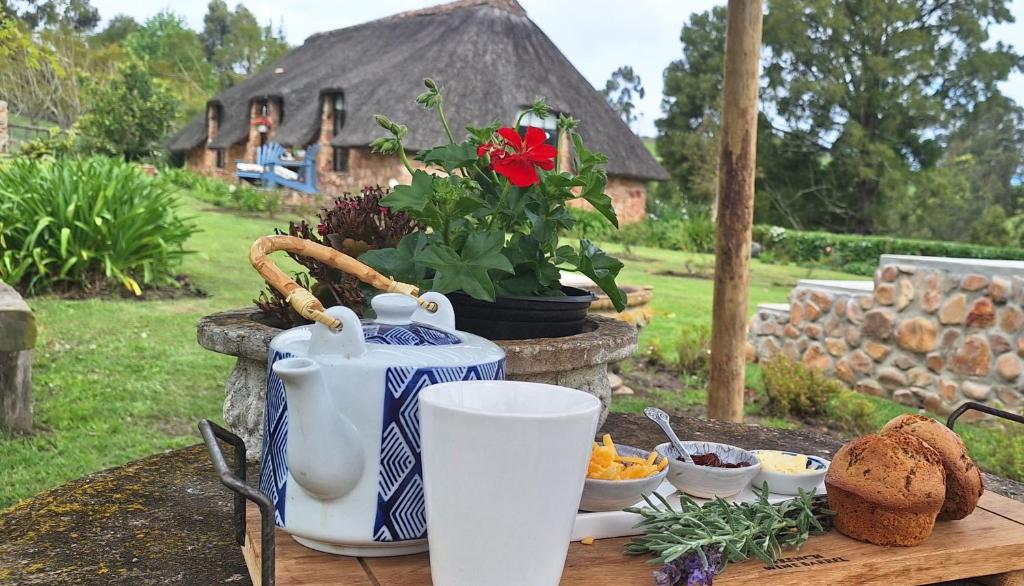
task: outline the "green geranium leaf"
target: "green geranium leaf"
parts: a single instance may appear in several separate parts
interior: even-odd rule
[[[581,187],[585,185],[585,183],[581,178],[573,176],[563,172],[558,174],[551,173],[544,177],[544,186],[553,190],[568,189],[574,187]]]
[[[509,259],[515,270],[513,275],[499,279],[495,284],[500,295],[556,295],[560,289],[560,273],[554,261],[545,258],[542,246],[533,236],[518,234],[513,237],[506,246],[504,253]],[[572,258],[577,258],[571,247],[566,247],[573,253]]]
[[[613,206],[611,197],[604,193],[604,189],[608,180],[604,174],[595,172],[588,176],[586,184],[581,192],[580,197],[589,203],[611,223],[617,228],[619,227],[617,216]]]
[[[509,273],[514,272],[511,263],[501,252],[505,244],[505,237],[504,232],[497,230],[487,230],[470,234],[462,251],[461,257],[465,262]]]
[[[622,311],[626,306],[626,295],[615,285],[615,280],[623,265],[620,261],[609,255],[588,240],[581,238],[579,255],[577,261],[577,269],[596,283],[609,296],[617,311]]]
[[[496,282],[495,285],[497,294],[501,296],[529,296],[537,294],[534,288],[537,283],[535,275],[531,273],[525,272],[517,276],[513,276]]]
[[[478,143],[483,143],[490,142],[493,138],[495,133],[502,125],[499,121],[495,120],[489,126],[483,127],[479,127],[467,126],[466,129],[472,140]]]
[[[467,142],[457,144],[449,144],[429,149],[420,153],[416,158],[426,164],[434,164],[439,165],[450,172],[455,169],[466,166],[474,162],[478,159],[475,146]]]
[[[400,281],[413,284],[422,282],[426,272],[424,266],[417,264],[416,257],[429,243],[431,236],[423,232],[414,232],[403,237],[396,248],[389,248],[369,250],[359,256],[359,261],[370,266],[382,274]]]
[[[552,262],[556,265],[567,263],[576,266],[578,263],[578,255],[573,247],[568,245],[563,245],[556,248]]]
[[[380,205],[399,211],[408,211],[413,212],[422,211],[431,200],[433,189],[433,176],[422,170],[417,170],[413,173],[411,185],[396,185],[391,192],[380,201]]]
[[[509,260],[500,252],[504,246],[504,232],[494,230],[470,233],[460,253],[448,246],[440,243],[434,243],[419,254],[416,261],[435,270],[433,281],[434,290],[444,293],[461,290],[475,298],[487,301],[493,301],[495,297],[494,282],[488,272],[492,270],[507,273],[513,273],[513,268]]]
[[[602,154],[590,151],[584,147],[582,139],[578,133],[570,132],[570,138],[574,148],[577,160],[577,174],[581,176],[585,175],[591,171],[596,165],[603,165],[607,163],[607,157]]]

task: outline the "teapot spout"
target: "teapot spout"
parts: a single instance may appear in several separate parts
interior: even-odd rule
[[[287,398],[288,424],[287,456],[289,473],[302,488],[313,496],[323,500],[339,499],[353,489],[362,476],[365,462],[363,444],[359,431],[354,424],[337,410],[326,387],[319,363],[308,358],[287,358],[274,362],[272,369],[283,382]]]

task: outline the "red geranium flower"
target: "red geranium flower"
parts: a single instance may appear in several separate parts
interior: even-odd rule
[[[478,148],[478,156],[490,155],[492,170],[508,179],[512,185],[519,187],[528,187],[539,182],[539,176],[536,169],[550,170],[554,168],[554,159],[557,155],[557,149],[545,142],[547,136],[545,130],[530,125],[526,130],[525,135],[521,138],[515,130],[507,127],[498,129],[497,133],[503,140],[497,144],[493,143],[483,143]]]

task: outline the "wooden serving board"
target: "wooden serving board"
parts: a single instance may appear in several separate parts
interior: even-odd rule
[[[933,534],[921,545],[909,548],[875,546],[850,539],[834,531],[812,538],[798,551],[790,551],[772,568],[754,560],[733,564],[714,580],[716,586],[748,584],[807,586],[814,584],[919,585],[973,577],[993,586],[1024,586],[1024,504],[986,491],[973,515],[962,521],[937,523]],[[423,586],[431,584],[428,554],[383,558],[353,558],[320,553],[301,546],[278,528],[276,540],[276,579],[279,586],[349,585],[354,586]],[[561,584],[570,586],[653,585],[652,571],[657,567],[647,563],[648,556],[627,556],[622,553],[630,538],[597,540],[592,546],[571,543]],[[259,510],[250,503],[247,511],[246,542],[242,549],[254,585],[260,586]]]

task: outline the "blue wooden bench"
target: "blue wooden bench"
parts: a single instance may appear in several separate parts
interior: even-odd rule
[[[314,144],[307,147],[304,158],[300,160],[284,160],[279,157],[275,159],[268,170],[268,175],[263,181],[269,188],[277,185],[305,193],[318,194],[316,166],[317,156],[320,148],[320,144]],[[297,172],[297,179],[283,177],[275,172],[276,165]]]
[[[274,143],[269,143],[256,148],[256,160],[254,164],[259,166],[261,170],[250,169],[243,170],[238,168],[239,165],[251,165],[253,164],[240,160],[236,160],[236,177],[240,179],[259,181],[265,186],[267,185],[266,175],[272,172],[272,166],[277,159],[279,159],[284,149],[280,144]]]

